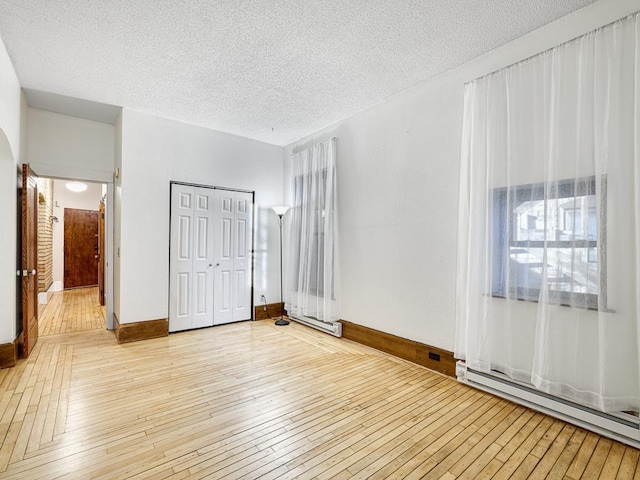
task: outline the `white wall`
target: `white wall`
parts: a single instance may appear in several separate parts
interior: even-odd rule
[[[119,277],[119,306],[116,311],[121,324],[168,317],[169,259],[169,233],[170,181],[177,181],[255,191],[256,210],[255,301],[259,300],[260,293],[264,291],[269,302],[277,302],[279,295],[279,280],[277,255],[267,255],[278,250],[278,231],[276,218],[268,208],[282,202],[283,175],[282,164],[282,148],[228,134],[193,126],[124,109],[122,115],[122,153],[120,174],[121,190],[115,196],[120,202],[120,229],[116,232],[115,248],[120,250]]]
[[[21,125],[25,122],[21,112],[23,104],[20,85],[4,45],[0,39],[0,226],[0,294],[0,343],[12,342],[15,338],[16,329],[16,173],[18,164],[22,162],[22,158],[27,153],[21,150],[21,133]]]
[[[595,3],[471,62],[422,84],[385,102],[288,146],[285,150],[285,185],[290,199],[291,152],[334,135],[338,138],[338,188],[342,299],[342,318],[355,323],[452,351],[454,337],[458,191],[463,89],[464,83],[538,53],[638,10],[638,0],[609,0]]]
[[[29,140],[28,144],[29,162],[36,173],[41,176],[72,178],[94,181],[112,181],[115,152],[115,129],[113,125],[93,121],[33,108],[29,108]]]
[[[65,187],[66,181],[62,180],[54,180],[54,202],[53,215],[58,218],[58,222],[53,222],[53,280],[55,285],[57,281],[63,288],[64,272],[64,209],[68,208],[98,211],[102,193],[103,185],[96,183],[87,183],[87,190],[83,192],[74,192],[70,191]]]

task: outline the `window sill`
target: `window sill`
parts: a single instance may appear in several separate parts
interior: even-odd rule
[[[559,306],[584,310],[607,313],[616,313],[616,310],[605,307],[600,309],[597,305],[595,306],[577,305],[573,305],[566,303],[560,302],[556,302],[550,301],[549,305]],[[493,298],[497,298],[521,301],[524,302],[539,303],[539,300],[535,299],[520,297],[522,296],[512,297],[508,297],[504,295],[496,293],[492,293],[490,296]]]

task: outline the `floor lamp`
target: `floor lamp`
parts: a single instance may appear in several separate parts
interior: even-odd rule
[[[275,325],[283,326],[284,325],[288,325],[289,321],[285,320],[283,313],[284,309],[283,300],[283,261],[282,254],[283,250],[282,245],[282,231],[283,217],[289,209],[289,206],[280,205],[271,207],[278,217],[280,236],[280,301],[281,305],[280,317],[275,323]]]

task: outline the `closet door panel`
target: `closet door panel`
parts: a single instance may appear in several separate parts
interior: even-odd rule
[[[248,320],[252,318],[251,311],[252,280],[251,276],[252,246],[252,221],[253,217],[252,206],[252,196],[250,193],[236,192],[234,198],[234,284],[233,307],[233,317],[234,321]]]
[[[182,185],[173,185],[171,192],[171,213],[170,264],[170,298],[169,331],[172,332],[191,328],[193,317],[193,259],[194,241],[193,237],[194,197],[194,188]]]
[[[215,212],[215,239],[214,246],[215,250],[214,289],[214,325],[228,323],[234,321],[233,314],[233,285],[232,281],[234,274],[234,237],[233,233],[234,215],[233,207],[234,201],[234,192],[223,190],[215,190],[214,198]]]
[[[191,328],[199,328],[213,325],[213,284],[214,238],[213,234],[214,214],[213,190],[205,188],[195,188],[194,221],[193,290],[193,318]]]

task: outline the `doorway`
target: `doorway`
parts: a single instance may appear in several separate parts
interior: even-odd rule
[[[253,289],[253,216],[254,193],[250,192],[216,187],[186,184],[171,182],[169,326],[170,332],[199,328],[252,319]]]
[[[39,178],[41,209],[39,228],[40,270],[41,274],[40,289],[41,325],[44,333],[66,333],[104,328],[106,313],[100,301],[99,278],[105,274],[104,269],[100,269],[100,260],[105,254],[100,236],[104,229],[99,229],[106,196],[106,184],[94,182]],[[77,321],[77,319],[89,315],[91,321]],[[82,291],[71,293],[73,289]]]
[[[21,170],[18,174],[17,194],[19,199],[17,212],[18,242],[17,256],[18,272],[32,272],[36,286],[36,328],[52,297],[59,292],[61,298],[49,310],[50,316],[64,321],[71,317],[91,317],[89,321],[75,322],[79,327],[65,327],[85,330],[99,328],[113,329],[113,209],[108,202],[113,196],[113,182],[102,183],[100,174],[95,180],[60,180],[55,168],[50,168],[50,178],[38,178],[37,173],[29,170],[27,181],[34,179],[34,189],[24,188],[25,176]],[[64,275],[64,230],[65,206],[79,210],[91,210],[95,219],[95,231],[89,245],[92,260],[87,263],[87,270],[95,270],[92,280],[70,285],[74,287],[82,287],[90,285],[91,289],[75,295],[75,299],[64,299],[65,280]],[[37,266],[26,268],[20,252],[25,250],[23,241],[25,226],[25,191],[27,199],[33,197],[35,201],[37,241],[35,255]],[[16,327],[17,342],[23,345],[25,335],[31,328],[26,319],[29,309],[25,302],[24,278],[21,278],[16,297],[17,310]],[[61,333],[61,328],[48,326],[45,334]],[[80,193],[90,191],[94,196],[83,199],[89,203],[82,203]],[[89,308],[86,300],[90,297],[97,300]],[[24,357],[36,343],[32,342],[28,349],[23,350]],[[65,309],[65,300],[76,310]],[[64,198],[53,197],[56,190]],[[74,191],[73,187],[80,187],[82,191]],[[100,233],[104,238],[100,242]],[[72,173],[65,170],[65,175]],[[103,266],[98,271],[98,264]],[[102,302],[97,301],[102,297]]]

